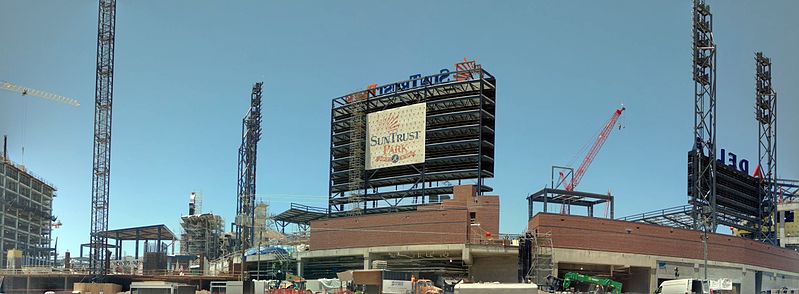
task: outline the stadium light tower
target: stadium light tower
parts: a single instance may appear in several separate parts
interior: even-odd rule
[[[756,73],[755,77],[756,83],[756,93],[755,117],[758,123],[759,138],[758,149],[758,166],[757,170],[762,180],[762,196],[760,206],[760,216],[759,220],[763,222],[760,226],[757,239],[768,244],[777,245],[777,239],[775,231],[777,195],[777,177],[776,142],[777,94],[772,87],[771,64],[770,58],[764,56],[762,52],[758,52],[755,57]]]

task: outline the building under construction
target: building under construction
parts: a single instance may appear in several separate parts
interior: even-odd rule
[[[426,76],[414,75],[408,80],[382,85],[372,84],[367,89],[333,99],[331,116],[330,189],[328,213],[358,214],[402,209],[440,200],[440,196],[452,196],[453,186],[466,183],[477,185],[479,194],[494,190],[484,182],[494,176],[494,157],[496,98],[496,78],[474,61],[464,61],[454,65],[454,70],[443,69],[437,74]]]
[[[54,250],[51,246],[51,231],[53,222],[55,218],[52,213],[53,200],[56,195],[56,189],[44,180],[30,173],[24,166],[15,164],[9,160],[5,148],[0,161],[0,204],[0,241],[0,247],[2,266],[17,269],[23,266],[39,266],[52,265]]]
[[[190,197],[189,210],[189,214],[181,217],[181,254],[188,255],[195,255],[202,258],[213,259],[219,257],[222,253],[222,238],[224,234],[224,223],[221,216],[209,213],[201,213],[200,199],[198,193],[192,192]]]
[[[527,196],[527,225],[520,235],[500,233],[500,199],[488,182],[495,177],[497,79],[475,61],[464,60],[430,75],[415,74],[399,82],[370,85],[331,100],[329,154],[327,202],[323,208],[292,203],[289,210],[273,217],[266,202],[256,202],[257,145],[262,136],[262,82],[253,84],[249,108],[242,121],[237,190],[237,211],[229,233],[221,216],[203,212],[199,193],[191,193],[188,214],[181,217],[181,255],[174,255],[175,237],[165,224],[108,230],[112,83],[116,0],[100,0],[95,111],[94,154],[90,243],[81,244],[81,254],[72,265],[67,254],[63,268],[51,272],[9,271],[0,276],[1,293],[27,293],[32,289],[79,290],[67,282],[107,280],[132,290],[134,281],[159,280],[189,283],[206,290],[225,280],[283,280],[342,279],[349,273],[376,269],[407,273],[441,287],[449,294],[458,282],[532,282],[551,292],[559,289],[551,281],[575,273],[620,282],[617,290],[628,293],[653,293],[661,282],[678,279],[724,280],[735,293],[774,293],[769,289],[799,288],[799,182],[778,177],[776,146],[776,91],[772,84],[771,59],[762,53],[755,53],[755,118],[758,124],[758,163],[754,174],[737,163],[733,153],[729,161],[716,141],[716,46],[711,8],[702,0],[694,0],[692,42],[694,125],[691,143],[687,165],[687,205],[615,218],[615,196],[575,190],[582,177],[626,108],[617,109],[603,128],[579,168],[552,166],[551,185]],[[0,262],[14,269],[49,264],[55,250],[50,246],[54,187],[9,161],[5,153],[0,160]],[[288,224],[295,224],[304,231],[294,235],[283,235]],[[31,90],[4,86],[25,95],[37,95]],[[123,243],[135,248],[132,258],[123,251]],[[510,205],[524,205],[523,198],[507,199]],[[716,234],[720,227],[730,227],[732,234]],[[145,242],[143,258],[139,255],[141,240]],[[607,209],[602,217],[595,207]],[[85,259],[82,249],[92,252]],[[561,210],[551,214],[551,205]]]

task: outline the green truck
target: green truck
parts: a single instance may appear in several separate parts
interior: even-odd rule
[[[597,291],[597,293],[604,293],[621,294],[622,287],[622,283],[614,281],[610,279],[590,276],[572,272],[565,273],[563,280],[552,276],[546,277],[550,285],[554,290],[566,290],[574,286],[574,284],[583,284],[590,285],[592,291]]]

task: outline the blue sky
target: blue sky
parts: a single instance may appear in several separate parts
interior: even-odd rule
[[[253,82],[264,81],[264,135],[258,150],[258,195],[271,202],[274,213],[284,210],[292,201],[324,207],[327,193],[330,99],[369,85],[405,79],[412,74],[433,74],[465,57],[474,58],[498,79],[496,179],[490,181],[501,198],[501,231],[518,234],[526,227],[526,195],[549,184],[550,165],[579,164],[581,157],[576,155],[622,102],[627,106],[621,131],[615,130],[582,181],[579,189],[599,193],[611,191],[616,197],[616,216],[686,204],[686,153],[691,146],[693,116],[691,68],[691,1],[503,1],[491,4],[484,1],[235,1],[118,1],[113,124],[110,228],[165,223],[178,234],[179,216],[186,213],[189,192],[198,191],[204,195],[204,210],[220,214],[230,223],[235,211],[237,154],[242,121]],[[59,191],[53,208],[64,226],[56,231],[60,248],[76,252],[79,244],[88,242],[91,183],[93,108],[97,1],[6,1],[0,3],[0,79],[80,99],[80,109],[0,91],[0,133],[9,135],[10,157],[56,185]],[[782,177],[799,178],[798,84],[799,66],[798,1],[709,1],[715,16],[715,35],[718,45],[718,145],[754,162],[757,154],[757,127],[753,118],[754,88],[754,52],[763,51],[774,60],[774,83],[779,95],[779,171]]]

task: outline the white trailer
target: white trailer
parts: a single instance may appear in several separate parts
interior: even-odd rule
[[[473,284],[465,283],[455,285],[454,290],[454,294],[482,294],[486,293],[499,294],[538,294],[538,286],[535,284],[511,283],[504,284],[502,283],[477,283]]]

